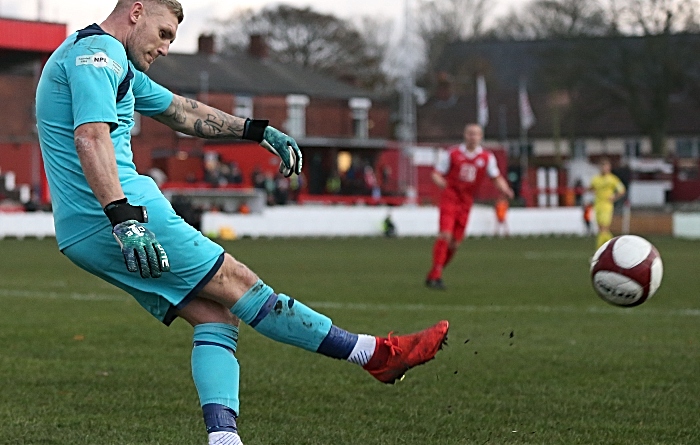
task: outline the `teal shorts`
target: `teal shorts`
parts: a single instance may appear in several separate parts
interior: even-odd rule
[[[106,217],[104,228],[82,240],[63,249],[63,253],[74,263],[88,272],[118,287],[133,296],[138,303],[164,324],[169,325],[177,317],[176,311],[186,306],[212,278],[222,265],[224,258],[223,248],[203,235],[187,223],[174,212],[169,202],[162,195],[145,202],[139,202],[138,205],[144,205],[148,208],[149,221],[144,226],[152,231],[167,253],[171,269],[159,278],[141,278],[140,274],[127,271],[124,258],[118,245],[112,234],[111,227]]]

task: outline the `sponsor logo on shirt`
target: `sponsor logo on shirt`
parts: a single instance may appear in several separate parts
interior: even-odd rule
[[[91,65],[97,68],[108,68],[115,72],[118,76],[122,76],[123,71],[122,67],[116,62],[110,58],[103,52],[101,52],[94,54],[90,55],[78,56],[76,59],[76,66]]]

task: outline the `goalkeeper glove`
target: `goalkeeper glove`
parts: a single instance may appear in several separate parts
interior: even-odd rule
[[[242,138],[258,142],[261,146],[277,156],[281,159],[279,171],[286,177],[292,176],[292,173],[300,174],[302,169],[302,154],[295,140],[289,136],[269,125],[267,120],[255,120],[248,119],[246,120]]]
[[[148,221],[146,208],[142,206],[131,206],[125,198],[109,204],[103,209],[112,224],[113,228],[112,232],[123,253],[128,272],[139,272],[143,278],[151,277],[156,278],[160,277],[162,273],[170,270],[169,261],[164,249],[156,239],[155,234],[141,224]]]

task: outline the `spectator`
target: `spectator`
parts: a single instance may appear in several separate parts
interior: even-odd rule
[[[509,237],[509,229],[507,221],[507,214],[509,207],[509,201],[505,198],[502,197],[497,200],[495,205],[496,219],[497,220],[495,234],[497,236],[502,236]]]
[[[204,181],[212,187],[218,187],[220,184],[220,174],[218,160],[210,158],[205,160],[204,167]]]
[[[265,176],[261,170],[257,165],[253,170],[251,177],[251,182],[254,188],[266,190],[265,181]]]
[[[383,222],[384,235],[387,237],[395,237],[396,235],[396,227],[391,217],[391,215],[389,212]]]
[[[264,173],[264,189],[267,195],[267,205],[274,205],[274,193],[276,186],[274,176],[270,173]]]
[[[351,195],[360,193],[360,191],[363,187],[363,178],[359,168],[354,160],[345,173],[344,178],[343,184],[342,188],[345,193]]]
[[[336,194],[340,193],[341,189],[341,180],[336,171],[333,171],[329,176],[326,182],[326,192],[330,194]]]
[[[229,184],[230,170],[229,165],[217,161],[218,183],[219,186],[225,186]]]
[[[381,191],[373,168],[367,163],[364,168],[364,176],[365,188],[369,191],[374,201],[381,199]]]
[[[593,235],[593,229],[591,224],[593,216],[593,204],[588,200],[583,207],[583,216],[584,222],[586,229],[586,235],[589,236]]]
[[[381,168],[381,187],[386,195],[390,189],[390,183],[392,175],[392,170],[391,166],[385,164]]]
[[[575,201],[575,205],[577,206],[581,206],[582,204],[582,197],[585,190],[582,179],[578,177],[574,184]]]
[[[275,180],[275,186],[273,192],[274,204],[279,205],[286,205],[288,201],[289,195],[289,190],[290,186],[289,179],[285,177],[281,174],[277,173]]]
[[[229,184],[239,185],[243,183],[243,176],[239,166],[236,162],[232,162],[228,164],[228,169],[227,180]]]

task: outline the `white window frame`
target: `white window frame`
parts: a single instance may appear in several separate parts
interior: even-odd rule
[[[700,150],[699,143],[698,139],[694,138],[678,138],[675,142],[675,152],[677,157],[684,159],[696,158],[700,157]],[[690,154],[683,154],[679,153],[678,146],[682,143],[686,143],[690,145]]]
[[[235,96],[235,103],[233,111],[233,115],[238,117],[245,118],[253,118],[254,114],[254,97],[245,95]]]
[[[635,159],[639,157],[642,153],[642,141],[638,139],[626,139],[624,142],[624,152],[625,158],[630,159]],[[634,146],[634,149],[631,148]]]
[[[355,97],[357,98],[351,98],[348,103],[352,113],[352,120],[353,136],[357,138],[364,139],[369,138],[369,109],[371,108],[372,104],[371,100],[367,98]]]
[[[306,109],[310,101],[309,96],[293,94],[286,97],[287,111],[287,119],[284,125],[286,132],[291,136],[296,138],[306,137]]]
[[[587,159],[587,141],[584,139],[575,139],[571,145],[571,155],[572,159]]]

